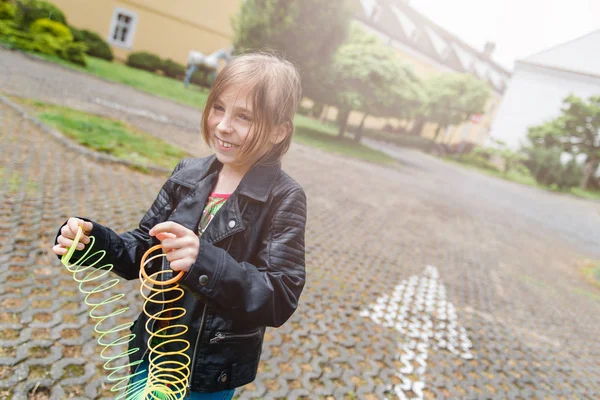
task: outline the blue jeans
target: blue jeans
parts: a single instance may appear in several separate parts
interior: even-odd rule
[[[207,393],[191,392],[189,399],[192,400],[232,400],[235,390],[226,390],[224,391],[215,392],[211,393]],[[146,358],[142,363],[138,365],[137,371],[145,370],[146,372],[145,374],[136,375],[130,383],[132,385],[141,380],[147,378],[147,373],[149,369],[149,364]],[[188,400],[187,396],[186,398],[181,400]]]

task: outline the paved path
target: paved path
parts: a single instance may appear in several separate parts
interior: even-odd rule
[[[600,201],[581,199],[565,194],[557,194],[492,177],[436,158],[411,149],[406,149],[368,139],[363,139],[364,144],[384,152],[398,160],[404,165],[417,171],[414,175],[420,177],[412,184],[428,189],[444,193],[446,200],[501,219],[508,213],[520,216],[526,223],[544,227],[570,243],[600,258]],[[433,179],[421,179],[419,172],[434,176]]]
[[[585,281],[577,264],[587,257],[599,257],[598,204],[542,192],[487,177],[408,151],[388,149],[407,162],[389,168],[339,157],[295,144],[285,160],[284,168],[305,187],[309,200],[307,239],[308,283],[298,311],[283,328],[268,330],[257,380],[238,392],[239,398],[325,398],[329,399],[434,398],[595,398],[600,391],[599,347],[596,333],[600,331],[600,290]],[[0,259],[0,398],[66,398],[110,398],[87,310],[76,285],[49,250],[59,224],[70,215],[86,215],[120,232],[135,226],[155,196],[165,177],[150,177],[117,166],[97,164],[66,151],[6,108],[0,108]],[[137,116],[133,119],[168,140],[190,146],[195,135],[180,122],[198,123],[198,111],[23,57],[0,49],[0,81],[9,92],[84,108],[100,107],[81,94],[89,90],[138,109],[175,118],[179,124],[159,122],[149,117]],[[119,285],[131,309],[122,319],[129,320],[140,310],[135,281]],[[127,118],[128,113],[111,108],[111,116]],[[60,87],[60,97],[50,93]],[[45,90],[31,89],[42,84]]]

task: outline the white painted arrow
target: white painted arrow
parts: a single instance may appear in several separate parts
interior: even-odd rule
[[[465,329],[458,325],[456,311],[452,303],[446,300],[446,288],[439,279],[439,274],[436,268],[432,266],[427,266],[422,276],[413,275],[396,286],[391,295],[386,294],[380,297],[365,310],[360,313],[361,316],[368,317],[376,323],[386,327],[394,328],[408,340],[398,344],[398,353],[396,357],[404,365],[396,374],[402,383],[390,387],[400,399],[423,399],[423,390],[425,386],[425,374],[427,366],[428,349],[446,349],[455,355],[467,360],[473,359],[474,355],[471,350],[472,344],[468,337]],[[417,375],[416,380],[411,377]]]

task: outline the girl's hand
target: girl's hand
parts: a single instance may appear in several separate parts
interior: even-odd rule
[[[171,221],[167,221],[156,225],[149,232],[150,236],[155,236],[161,241],[163,248],[163,252],[168,255],[166,257],[170,263],[171,270],[188,272],[191,266],[196,260],[199,250],[199,238],[194,232],[179,224]]]
[[[54,253],[61,256],[67,253],[69,247],[73,245],[73,240],[77,233],[79,225],[83,230],[83,234],[75,250],[83,250],[86,244],[90,244],[89,232],[90,234],[93,228],[93,223],[76,218],[69,218],[66,225],[61,228],[60,234],[57,239],[57,244],[52,249]]]

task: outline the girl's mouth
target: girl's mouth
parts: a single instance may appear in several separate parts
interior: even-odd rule
[[[216,137],[217,142],[220,148],[227,150],[230,150],[234,148],[239,147],[229,142],[224,141]]]

